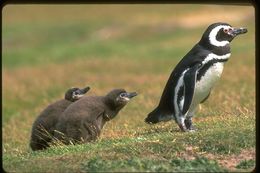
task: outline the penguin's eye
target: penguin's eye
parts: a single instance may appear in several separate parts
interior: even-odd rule
[[[223,30],[225,31],[223,32],[227,33],[233,29],[230,28],[227,28]]]
[[[228,31],[228,29],[224,29],[224,32],[227,33]]]
[[[126,97],[126,93],[121,93],[120,96],[122,98]]]

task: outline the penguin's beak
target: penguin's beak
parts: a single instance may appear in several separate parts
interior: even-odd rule
[[[73,99],[79,99],[84,96],[84,94],[90,90],[90,87],[84,87],[86,88],[79,89],[77,92],[77,94],[73,95]]]
[[[130,99],[138,95],[137,92],[127,92],[126,95],[126,97]]]
[[[84,95],[84,94],[90,90],[90,86],[89,88],[88,86],[84,88],[79,90],[80,94]]]
[[[116,101],[121,101],[126,102],[130,101],[130,99],[138,95],[137,94],[136,92],[122,92],[116,99]]]
[[[131,100],[130,99],[138,95],[137,94],[136,92],[126,92],[121,94],[119,100],[121,98],[125,101],[127,102]]]
[[[126,92],[123,97],[124,100],[127,101],[128,101],[132,98],[138,95],[137,94],[136,92]]]
[[[232,30],[230,30],[230,34],[233,36],[236,36],[242,34],[247,33],[247,29],[245,28],[232,28]]]

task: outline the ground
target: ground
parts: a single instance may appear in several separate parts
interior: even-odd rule
[[[83,5],[77,6],[19,5],[6,5],[3,10],[2,57],[2,73],[3,95],[2,128],[3,168],[10,172],[81,172],[106,171],[228,171],[249,171],[253,169],[255,164],[255,37],[254,8],[250,6],[194,5]],[[154,125],[145,124],[144,119],[147,115],[158,103],[163,89],[172,70],[180,60],[198,41],[208,25],[218,21],[227,22],[234,26],[248,27],[248,33],[235,38],[231,45],[232,51],[231,59],[226,64],[221,78],[213,90],[208,100],[201,105],[194,118],[194,122],[198,129],[196,133],[182,133],[175,122],[171,121]],[[72,86],[83,87],[87,85],[92,88],[86,95],[103,95],[114,88],[124,88],[129,91],[135,91],[139,93],[119,114],[116,118],[106,124],[99,139],[95,142],[81,145],[67,146],[58,145],[41,152],[30,151],[29,144],[31,128],[36,116],[49,104],[63,97],[65,91]]]

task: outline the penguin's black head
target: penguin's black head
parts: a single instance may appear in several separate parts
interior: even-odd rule
[[[79,99],[83,96],[84,96],[84,94],[90,90],[90,87],[86,87],[81,89],[79,88],[74,88],[74,87],[70,89],[65,93],[65,99],[73,102]]]
[[[246,33],[248,29],[244,28],[235,28],[230,25],[226,23],[222,23],[218,22],[220,23],[215,23],[210,25],[206,30],[203,35],[201,40],[200,43],[205,45],[206,44],[211,44],[209,45],[220,47],[225,46],[231,42],[237,35]]]
[[[127,92],[123,89],[115,89],[111,91],[105,96],[105,97],[106,102],[110,107],[111,108],[116,111],[118,111],[124,107],[128,102],[132,98],[138,95],[137,94],[136,92]]]

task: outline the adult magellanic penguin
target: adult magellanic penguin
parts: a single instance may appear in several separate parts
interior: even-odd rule
[[[225,62],[227,62],[231,54],[230,49],[230,43],[237,35],[246,33],[248,29],[242,28],[235,28],[226,23],[214,23],[209,26],[203,34],[201,39],[183,58],[177,65],[171,74],[165,87],[158,106],[149,114],[145,120],[148,123],[157,123],[161,121],[166,121],[173,119],[176,121],[182,131],[191,131],[196,130],[192,124],[192,118],[196,108],[199,104],[206,100],[210,94],[211,89],[213,88],[216,82],[220,77],[222,73]]]
[[[47,143],[51,142],[52,138],[54,134],[54,130],[57,122],[58,122],[59,117],[66,108],[72,103],[80,99],[85,93],[89,91],[90,87],[86,87],[82,89],[76,88],[72,88],[68,90],[65,94],[65,98],[61,100],[59,100],[51,104],[42,111],[36,119],[34,123],[33,124],[31,133],[30,146],[32,150],[39,150],[47,148],[50,145]]]

